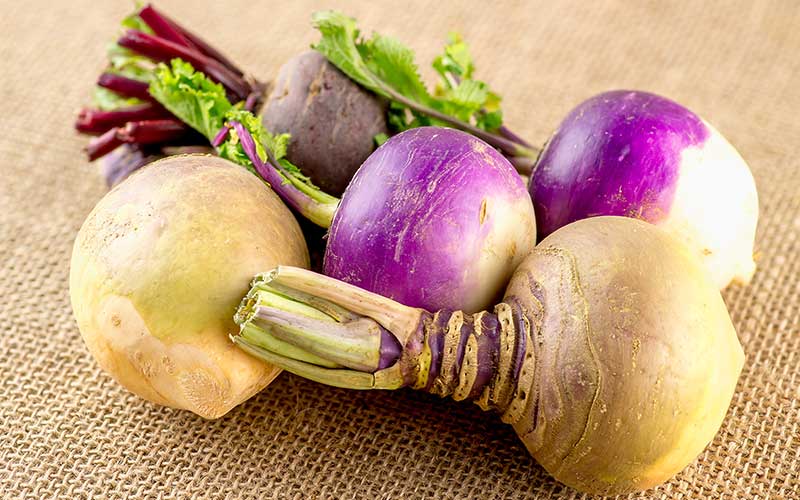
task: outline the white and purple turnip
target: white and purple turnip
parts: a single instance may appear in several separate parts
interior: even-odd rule
[[[721,289],[733,281],[747,282],[754,272],[753,247],[758,214],[758,199],[754,180],[748,166],[733,146],[713,127],[688,109],[668,99],[647,92],[619,90],[603,93],[586,100],[569,113],[552,136],[533,169],[529,183],[529,188],[536,212],[538,233],[543,238],[570,222],[599,215],[616,215],[637,218],[660,226],[688,245],[703,262],[715,284]]]
[[[514,270],[534,246],[536,239],[535,215],[524,183],[506,158],[482,140],[458,130],[439,127],[418,127],[391,137],[366,160],[339,200],[283,181],[275,162],[261,160],[257,154],[253,137],[237,122],[232,126],[256,169],[288,204],[324,227],[330,227],[323,265],[326,274],[412,306],[430,309],[451,308],[473,312],[489,306],[498,298]]]

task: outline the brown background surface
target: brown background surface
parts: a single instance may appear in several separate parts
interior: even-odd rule
[[[581,496],[553,481],[527,454],[511,430],[473,405],[448,402],[410,391],[359,393],[319,386],[285,373],[269,388],[218,421],[208,422],[185,412],[156,407],[124,391],[96,366],[84,348],[70,313],[67,291],[68,260],[74,235],[91,207],[106,192],[102,181],[80,152],[86,140],[73,134],[72,121],[103,64],[104,46],[116,32],[116,21],[129,11],[130,2],[4,2],[0,2],[0,365],[0,495],[4,498],[508,498],[575,498]],[[751,285],[724,293],[748,357],[729,415],[716,438],[700,458],[673,480],[640,498],[800,498],[800,490],[800,192],[800,2],[780,2],[461,2],[342,2],[336,6],[359,18],[362,26],[398,36],[418,50],[419,61],[431,61],[449,30],[459,29],[472,45],[479,73],[504,95],[507,122],[534,142],[542,142],[572,105],[600,90],[624,87],[646,89],[675,98],[704,116],[736,145],[751,165],[759,188],[762,213],[758,235],[759,269]],[[162,1],[160,7],[206,36],[252,73],[268,79],[279,64],[317,38],[309,25],[309,13],[331,2],[228,2]]]

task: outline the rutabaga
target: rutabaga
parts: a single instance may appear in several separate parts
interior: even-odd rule
[[[217,157],[205,155],[173,156],[153,163],[133,174],[101,199],[83,224],[74,244],[70,272],[70,295],[74,314],[85,343],[97,362],[128,390],[152,402],[191,411],[206,418],[217,418],[263,388],[279,373],[279,369],[242,353],[228,341],[228,334],[236,328],[231,317],[254,272],[280,264],[306,266],[309,261],[302,234],[291,213],[267,186],[242,168]]]
[[[731,400],[743,362],[743,353],[723,300],[696,257],[665,231],[641,221],[620,217],[598,217],[575,222],[549,235],[517,268],[502,301],[491,310],[471,314],[450,310],[432,312],[411,308],[337,280],[300,269],[281,267],[257,277],[235,316],[242,330],[232,339],[245,350],[301,376],[324,383],[353,389],[392,389],[410,387],[460,400],[470,399],[512,425],[530,453],[558,480],[583,492],[613,495],[648,489],[668,480],[696,458],[718,431]]]

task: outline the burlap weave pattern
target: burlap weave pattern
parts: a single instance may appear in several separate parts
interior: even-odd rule
[[[361,393],[327,388],[284,374],[272,386],[218,421],[208,422],[187,413],[154,406],[124,391],[98,368],[85,350],[71,315],[66,287],[72,240],[86,214],[105,191],[102,181],[80,152],[86,140],[72,133],[72,120],[102,66],[103,49],[131,2],[16,2],[0,1],[0,409],[0,498],[582,498],[552,480],[527,454],[511,430],[473,405],[452,403],[410,391]],[[362,26],[398,36],[418,50],[419,61],[431,61],[450,29],[460,30],[472,45],[479,73],[503,94],[508,124],[534,142],[543,142],[569,108],[594,93],[609,88],[641,88],[668,95],[700,113],[736,145],[752,167],[759,188],[762,214],[757,240],[759,269],[750,287],[730,289],[725,294],[748,358],[729,414],[711,447],[677,478],[639,498],[800,498],[800,158],[800,4],[794,1],[664,2],[431,2],[342,2],[337,6],[360,19]],[[251,72],[268,79],[281,62],[316,39],[309,23],[309,13],[332,3],[298,2],[194,2],[160,1],[161,8],[203,34]]]

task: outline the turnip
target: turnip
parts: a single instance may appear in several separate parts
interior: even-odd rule
[[[537,227],[542,238],[572,221],[599,215],[619,215],[639,218],[661,226],[686,244],[702,259],[715,284],[721,288],[733,281],[747,282],[754,272],[753,247],[758,214],[758,202],[755,184],[750,169],[732,145],[709,124],[681,105],[657,95],[635,91],[614,91],[600,94],[585,101],[570,112],[553,135],[534,167],[529,186],[537,217]]]
[[[233,142],[241,145],[254,167],[289,205],[321,226],[330,228],[324,260],[324,273],[414,307],[437,308],[458,308],[473,312],[489,305],[498,297],[514,269],[536,243],[535,216],[523,182],[506,159],[486,143],[461,131],[439,127],[414,128],[390,138],[364,162],[340,200],[309,188],[273,159],[262,160],[253,137],[263,133],[248,131],[244,124],[232,120],[232,128],[237,137]]]
[[[725,416],[743,364],[743,353],[723,300],[696,257],[668,233],[642,221],[621,217],[596,217],[570,224],[549,235],[517,268],[502,301],[492,310],[472,314],[449,310],[433,312],[411,308],[337,280],[300,269],[281,267],[256,277],[235,318],[242,330],[232,339],[245,350],[301,376],[335,386],[358,389],[392,389],[410,387],[459,400],[468,399],[499,414],[514,429],[535,459],[558,480],[583,492],[613,495],[648,489],[665,481],[689,464],[713,438]],[[310,356],[322,357],[325,362],[308,362]],[[281,347],[287,343],[302,354]]]
[[[262,115],[266,128],[274,133],[288,133],[291,137],[286,157],[324,191],[336,196],[341,195],[360,165],[375,149],[375,136],[387,133],[387,102],[359,86],[344,75],[318,52],[306,51],[290,59],[279,70],[263,108]]]
[[[74,243],[70,273],[70,295],[74,313],[85,343],[102,368],[133,393],[153,402],[191,411],[206,418],[217,418],[264,387],[279,373],[279,369],[243,353],[230,344],[227,335],[237,327],[230,319],[254,272],[280,264],[308,266],[308,256],[301,231],[288,209],[263,182],[237,165],[207,154],[166,157],[140,170],[111,190],[89,214]]]

